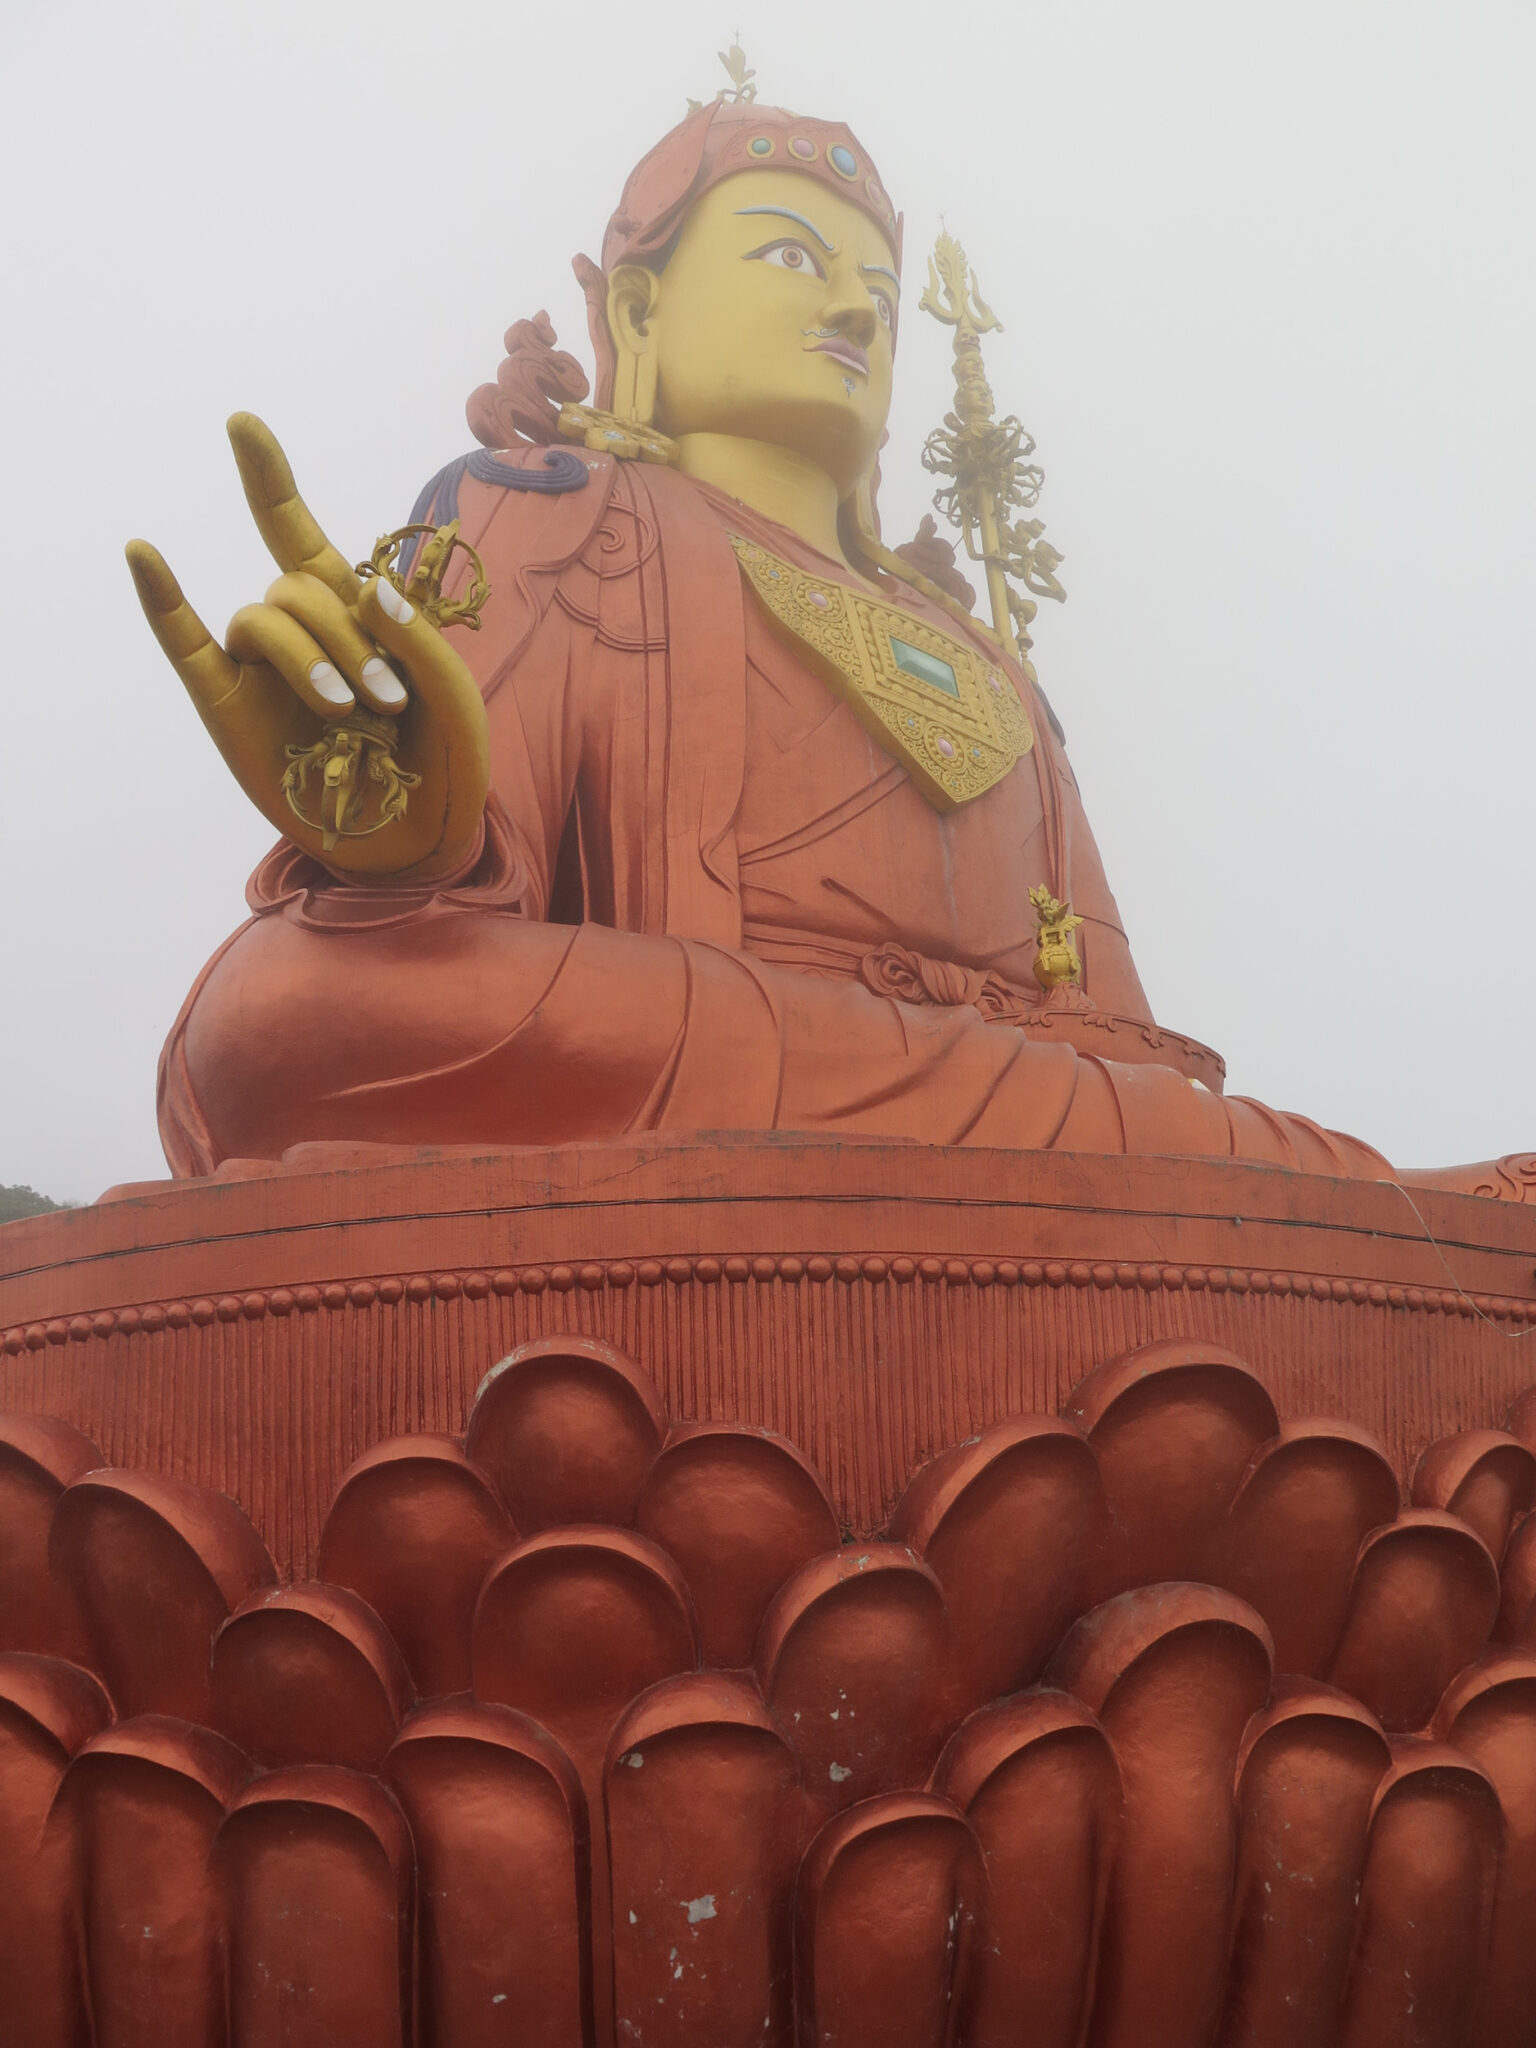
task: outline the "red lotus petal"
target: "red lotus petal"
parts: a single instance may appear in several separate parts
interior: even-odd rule
[[[3,2027],[14,2042],[68,2048],[85,2038],[85,2017],[77,1967],[72,1847],[67,1830],[46,1831],[47,1818],[71,1755],[110,1720],[110,1707],[98,1683],[83,1670],[55,1658],[20,1653],[0,1655],[0,1985],[4,1985]]]
[[[1223,1582],[1258,1609],[1274,1635],[1276,1670],[1316,1678],[1328,1670],[1345,1623],[1360,1545],[1370,1531],[1395,1519],[1401,1500],[1397,1479],[1381,1448],[1365,1433],[1338,1422],[1310,1419],[1291,1423],[1256,1452],[1231,1509],[1229,1559]]]
[[[1120,1820],[1121,1785],[1111,1746],[1093,1714],[1064,1692],[1038,1690],[973,1715],[950,1743],[934,1776],[933,1788],[964,1812],[981,1848],[986,1874],[985,1939],[976,1945],[965,2004],[963,2038],[969,2048],[1014,2048],[1022,2040],[1037,2048],[1079,2048],[1093,1997],[1108,1878],[1113,1862]]]
[[[1096,1713],[1115,1750],[1124,1788],[1124,1825],[1106,1913],[1093,2038],[1105,2048],[1178,2048],[1213,2037],[1224,1997],[1236,1848],[1233,1784],[1239,1746],[1250,1717],[1268,1699],[1271,1645],[1262,1619],[1245,1603],[1212,1587],[1172,1583],[1127,1593],[1084,1617],[1069,1635],[1048,1671],[1048,1681],[1073,1692]]]
[[[321,1537],[318,1570],[322,1580],[351,1589],[375,1611],[397,1643],[418,1692],[427,1697],[467,1690],[470,1684],[470,1635],[475,1604],[490,1568],[515,1540],[515,1531],[492,1487],[452,1438],[432,1436],[394,1438],[375,1447],[352,1466],[340,1484]]]
[[[1369,1707],[1389,1732],[1410,1732],[1426,1726],[1452,1677],[1476,1656],[1486,1643],[1499,1606],[1499,1584],[1493,1560],[1480,1539],[1464,1524],[1437,1510],[1408,1510],[1394,1524],[1369,1536],[1361,1547],[1346,1625],[1329,1678]]]
[[[1503,1556],[1514,1523],[1530,1509],[1536,1496],[1536,1454],[1516,1437],[1498,1430],[1466,1430],[1439,1440],[1425,1451],[1415,1472],[1411,1496],[1416,1507],[1443,1509],[1469,1524],[1485,1544],[1497,1563]]]
[[[466,1452],[496,1486],[518,1530],[526,1534],[560,1524],[605,1522],[624,1527],[632,1521],[642,1485],[662,1442],[662,1423],[654,1388],[646,1375],[624,1355],[599,1341],[561,1335],[526,1344],[493,1369],[480,1389],[466,1437]]]
[[[944,1800],[920,1793],[900,1793],[866,1801],[829,1821],[810,1848],[800,1875],[796,1916],[796,1977],[803,2038],[822,2048],[944,2048],[952,2038],[954,2009],[963,1996],[983,1881],[976,1842],[963,1818]]]
[[[1529,2048],[1536,2005],[1536,1944],[1531,1937],[1536,1921],[1536,1656],[1526,1650],[1491,1650],[1452,1684],[1436,1715],[1435,1734],[1476,1763],[1495,1788],[1505,1824],[1487,1960],[1477,1972],[1477,1997],[1471,2035],[1478,2048]]]
[[[1371,1715],[1338,1691],[1308,1680],[1279,1680],[1274,1704],[1257,1715],[1244,1735],[1238,1774],[1239,1849],[1234,1888],[1233,1939],[1223,2039],[1272,2048],[1309,2048],[1338,2039],[1355,1931],[1355,1912],[1376,1791],[1392,1760],[1387,1739]]]
[[[553,1739],[528,1718],[504,1707],[456,1701],[423,1708],[410,1719],[386,1761],[383,1774],[409,1820],[417,1864],[418,1992],[422,2038],[463,2048],[504,2048],[514,2027],[521,2048],[578,2048],[591,2040],[587,1812],[575,1770]]]
[[[936,1755],[945,1717],[943,1674],[945,1619],[941,1589],[933,1573],[906,1549],[893,1544],[851,1545],[807,1566],[784,1588],[765,1618],[756,1661],[762,1688],[801,1758],[807,1794],[824,1813],[925,1779]]]
[[[49,1534],[56,1503],[66,1486],[105,1462],[93,1442],[70,1425],[51,1416],[5,1415],[0,1416],[0,1651],[14,1650],[57,1656],[78,1663],[90,1662],[89,1638],[72,1591],[51,1573],[48,1557]]]
[[[1343,2036],[1347,2048],[1473,2048],[1471,2025],[1477,1980],[1486,1950],[1502,1828],[1494,1787],[1470,1760],[1452,1748],[1409,1739],[1394,1745],[1394,1764],[1376,1793]]]
[[[60,1496],[49,1545],[53,1569],[71,1588],[84,1610],[99,1669],[121,1714],[163,1713],[199,1723],[210,1721],[209,1652],[214,1633],[245,1598],[276,1578],[271,1560],[244,1511],[223,1495],[169,1479],[106,1469],[76,1481]]]
[[[1177,1580],[1220,1580],[1225,1561],[1229,1508],[1253,1454],[1279,1427],[1272,1400],[1258,1378],[1242,1362],[1213,1346],[1171,1339],[1146,1345],[1090,1372],[1075,1389],[1063,1413],[1082,1427],[1092,1443],[1103,1477],[1110,1517],[1110,1537],[1094,1597],[1101,1600],[1130,1586]]]
[[[408,2036],[410,1841],[399,1807],[376,1781],[334,1767],[311,1766],[273,1772],[256,1780],[232,1804],[215,1844],[212,1864],[227,1904],[230,2037],[252,2045],[345,2043],[347,2048],[402,2048]]]
[[[798,1568],[839,1543],[839,1524],[824,1485],[807,1460],[792,1445],[767,1432],[710,1424],[673,1432],[646,1480],[636,1516],[639,1529],[669,1552],[685,1574],[696,1610],[702,1656],[708,1664],[725,1669],[749,1666],[763,1613],[780,1587]]]
[[[119,1723],[91,1740],[74,1759],[64,1779],[48,1826],[69,1838],[76,1877],[82,1972],[96,2039],[131,2048],[203,2048],[221,2034],[223,2021],[222,1910],[207,1860],[228,1803],[248,1780],[249,1766],[234,1747],[212,1732],[159,1716]]]
[[[611,1860],[614,2011],[618,2039],[658,2048],[695,2048],[702,2042],[788,2041],[793,2032],[791,1910],[803,1815],[796,1758],[753,1684],[711,1673],[671,1679],[644,1696],[615,1730],[605,1774],[606,1820]]]
[[[217,1634],[212,1648],[211,1697],[216,1725],[264,1767],[312,1763],[335,1764],[358,1770],[375,1770],[388,1750],[413,1694],[399,1651],[375,1612],[348,1590],[319,1584],[303,1584],[260,1592],[242,1606]]]
[[[940,1580],[950,1616],[949,1668],[953,1707],[961,1713],[1032,1682],[1076,1612],[1087,1569],[1104,1539],[1104,1494],[1092,1450],[1074,1424],[1039,1416],[1013,1419],[933,1461],[913,1479],[899,1505],[889,1533],[922,1556]]]

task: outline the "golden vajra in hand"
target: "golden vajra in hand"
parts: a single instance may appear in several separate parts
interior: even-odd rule
[[[278,831],[347,876],[422,883],[458,870],[477,845],[489,782],[489,748],[484,704],[472,674],[442,628],[476,625],[489,592],[482,563],[451,522],[441,528],[417,525],[383,536],[368,562],[355,568],[327,539],[300,497],[290,467],[269,430],[251,415],[235,415],[229,430],[248,503],[280,573],[262,600],[237,611],[221,646],[191,608],[161,555],[145,542],[130,542],[127,555],[147,618],[223,757],[247,794]],[[469,561],[463,595],[446,599],[442,586],[456,552]]]
[[[323,850],[332,852],[339,839],[367,837],[406,815],[410,792],[422,778],[403,769],[394,758],[398,721],[357,707],[347,718],[328,722],[320,739],[307,746],[289,744],[281,788],[289,806],[298,820],[321,833]],[[426,522],[408,526],[379,539],[368,562],[356,565],[359,578],[381,577],[438,629],[455,622],[479,630],[480,610],[491,592],[479,554],[459,536],[457,519],[438,529]],[[462,600],[444,599],[441,585],[456,547],[469,556],[474,579]],[[403,547],[412,540],[420,542],[408,580],[403,579],[396,565]],[[318,780],[319,816],[306,809],[312,780]]]

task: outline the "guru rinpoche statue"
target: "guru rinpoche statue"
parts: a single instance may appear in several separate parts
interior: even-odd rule
[[[879,1135],[945,1144],[1236,1157],[1335,1175],[1391,1177],[1368,1146],[1221,1092],[1216,1056],[1154,1024],[1056,726],[1013,629],[1034,607],[1005,591],[1005,566],[1053,595],[1055,557],[1032,522],[1005,523],[1031,477],[1016,421],[993,427],[976,339],[991,321],[951,244],[924,300],[956,329],[957,410],[928,453],[951,476],[994,601],[994,630],[972,618],[948,549],[927,535],[898,554],[880,544],[873,505],[902,311],[900,222],[866,150],[846,127],[763,107],[741,93],[696,109],[633,171],[595,263],[579,260],[598,367],[595,396],[542,317],[513,327],[499,379],[469,401],[480,450],[445,469],[360,577],[317,527],[271,434],[246,414],[230,430],[250,506],[281,575],[216,644],[152,547],[128,550],[146,615],[234,776],[283,837],[251,881],[252,918],[206,968],[175,1027],[161,1068],[161,1130],[176,1173],[193,1176],[316,1141],[386,1147],[515,1145],[726,1129]],[[1002,497],[977,509],[966,459],[991,446],[1005,467]]]

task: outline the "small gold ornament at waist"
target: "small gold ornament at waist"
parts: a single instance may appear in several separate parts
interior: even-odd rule
[[[844,695],[876,740],[902,763],[928,802],[946,812],[980,796],[1002,779],[1034,744],[1028,718],[1008,674],[977,650],[894,605],[799,569],[741,536],[729,536],[746,579],[775,624],[805,652]]]
[[[280,787],[291,810],[302,823],[321,834],[324,851],[331,851],[339,839],[369,836],[405,815],[409,793],[422,778],[401,768],[395,760],[396,721],[356,707],[345,718],[327,723],[320,739],[308,746],[291,745],[287,749],[289,762]],[[317,812],[305,806],[318,802]]]
[[[1037,950],[1032,966],[1036,982],[1045,990],[1081,983],[1082,965],[1073,935],[1085,920],[1072,912],[1070,903],[1058,900],[1044,883],[1030,890],[1029,899],[1037,913]]]
[[[456,624],[478,631],[481,623],[480,612],[491,594],[482,561],[475,549],[460,536],[457,518],[438,528],[429,522],[409,525],[380,538],[369,561],[356,565],[356,573],[365,580],[377,576],[390,583],[401,596],[409,600],[431,624],[440,629]],[[474,576],[463,598],[452,600],[442,597],[442,587],[454,550],[461,550],[469,559]],[[402,546],[418,536],[424,536],[408,577],[402,576],[396,564]]]

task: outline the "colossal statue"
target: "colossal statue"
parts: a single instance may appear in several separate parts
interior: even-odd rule
[[[237,780],[284,837],[250,884],[251,919],[208,965],[175,1026],[161,1068],[162,1135],[176,1173],[188,1176],[322,1142],[389,1147],[520,1144],[722,1129],[861,1134],[965,1145],[1234,1157],[1340,1176],[1390,1176],[1368,1146],[1221,1092],[1216,1057],[1154,1024],[1055,723],[1029,666],[969,613],[942,544],[891,552],[878,541],[873,502],[901,317],[900,224],[868,154],[848,128],[729,98],[696,110],[637,166],[604,236],[601,267],[580,259],[598,365],[596,406],[543,318],[513,327],[500,380],[470,401],[480,450],[433,479],[415,520],[474,544],[491,590],[478,631],[382,576],[359,578],[306,511],[281,450],[258,420],[238,415],[230,430],[251,510],[282,574],[216,644],[146,543],[128,551],[147,617]],[[332,831],[296,793],[295,768],[335,777],[335,733],[377,798],[366,828]],[[1040,971],[1035,907],[1069,901],[1079,922],[1064,979]]]
[[[449,465],[357,570],[322,535],[261,423],[231,423],[247,497],[281,574],[216,645],[152,548],[129,550],[148,618],[238,781],[283,837],[251,883],[252,915],[200,977],[162,1061],[162,1128],[176,1175],[0,1231],[0,2048],[505,2048],[988,2048],[1019,2041],[1071,2048],[1528,2048],[1536,2030],[1536,1210],[1536,1155],[1410,1192],[1368,1147],[1222,1093],[1217,1056],[1153,1023],[1055,725],[1016,629],[1054,580],[1018,422],[994,420],[978,343],[991,317],[951,242],[922,300],[955,330],[956,408],[927,447],[988,582],[990,629],[933,532],[894,552],[879,540],[874,491],[900,320],[900,225],[850,131],[756,105],[733,48],[734,95],[698,109],[636,169],[585,284],[598,366],[595,393],[542,317],[513,326],[499,377],[469,404],[480,450]]]

